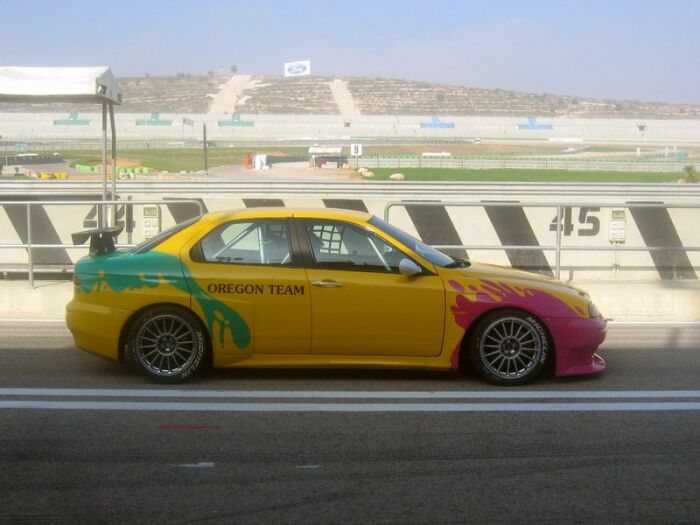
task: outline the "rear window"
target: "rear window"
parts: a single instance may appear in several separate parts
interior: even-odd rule
[[[132,248],[132,253],[137,254],[144,253],[149,251],[174,235],[200,220],[201,216],[197,216],[180,223],[170,228],[165,230],[150,238],[145,240],[139,244]]]

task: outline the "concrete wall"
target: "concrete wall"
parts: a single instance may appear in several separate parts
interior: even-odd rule
[[[582,139],[586,141],[608,141],[629,142],[642,145],[646,142],[677,144],[700,142],[700,121],[692,120],[540,118],[533,124],[522,118],[488,117],[445,117],[436,121],[432,116],[254,115],[241,115],[235,122],[230,115],[190,114],[160,114],[154,119],[152,114],[136,114],[118,113],[116,117],[116,131],[120,140],[149,142],[157,140],[178,141],[201,138],[202,123],[207,123],[209,139],[214,140],[333,140],[349,140],[353,138],[428,138],[479,137],[484,139],[515,140]],[[101,113],[81,113],[71,121],[66,113],[0,113],[0,134],[4,140],[60,140],[99,139],[101,131]],[[183,124],[183,117],[194,121],[194,126]]]

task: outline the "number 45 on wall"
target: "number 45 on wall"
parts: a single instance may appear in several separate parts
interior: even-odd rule
[[[596,236],[600,231],[600,219],[592,214],[600,211],[600,207],[582,207],[579,209],[577,235],[580,236]],[[562,231],[565,236],[571,236],[574,229],[574,225],[572,221],[572,207],[569,206],[561,208],[562,214],[560,226]],[[550,223],[549,231],[557,231],[557,217],[556,214]]]

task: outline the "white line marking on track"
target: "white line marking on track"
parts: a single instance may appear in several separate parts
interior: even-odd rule
[[[402,403],[199,403],[164,402],[55,401],[33,401],[9,400],[0,402],[0,409],[82,411],[142,411],[165,412],[312,412],[316,413],[337,412],[468,412],[579,412],[583,411],[596,412],[625,411],[700,411],[700,402],[611,402],[589,403]]]
[[[608,325],[619,326],[629,325],[630,326],[674,326],[678,325],[687,326],[700,326],[700,321],[608,321]]]
[[[387,391],[291,391],[257,390],[233,391],[223,390],[119,389],[24,388],[0,388],[0,397],[62,397],[166,398],[200,399],[204,398],[235,399],[663,399],[700,398],[700,390],[572,391]]]
[[[619,321],[611,320],[607,322],[609,325],[618,326],[626,325],[635,326],[673,326],[677,325],[692,326],[700,326],[700,321]],[[37,323],[61,323],[65,324],[65,319],[45,318],[0,318],[0,323],[22,323],[26,324]]]
[[[60,323],[65,324],[65,319],[42,319],[24,318],[20,319],[6,318],[0,318],[0,323],[23,323],[27,324],[32,323]]]

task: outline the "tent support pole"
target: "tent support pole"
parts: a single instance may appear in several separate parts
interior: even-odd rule
[[[102,169],[103,176],[102,185],[102,200],[107,202],[107,105],[104,101],[102,104]],[[100,206],[100,211],[98,215],[100,223],[99,226],[104,227],[108,225],[107,220],[107,210],[105,205]]]
[[[117,200],[117,163],[116,140],[115,122],[113,105],[110,101],[109,107],[109,111],[111,131],[111,153],[112,169],[111,196],[110,200]],[[113,205],[111,211],[111,225],[116,227],[117,221],[117,205]]]

